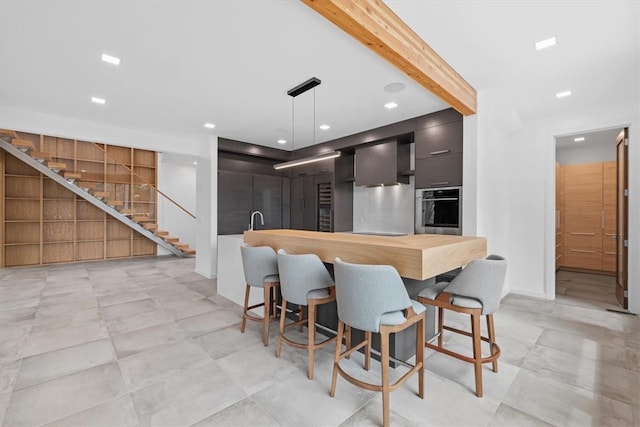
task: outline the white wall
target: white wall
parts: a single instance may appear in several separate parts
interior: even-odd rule
[[[217,239],[217,217],[218,161],[218,137],[212,137],[208,140],[199,145],[199,151],[198,166],[196,174],[196,207],[197,225],[196,248],[196,272],[208,278],[217,277],[217,250],[218,246]]]
[[[488,237],[489,252],[504,254],[509,260],[507,286],[511,292],[551,299],[555,298],[555,136],[618,126],[630,125],[630,205],[629,292],[630,310],[640,313],[640,246],[640,133],[639,102],[636,94],[631,99],[591,106],[539,120],[527,122],[519,119],[517,113],[498,91],[487,90],[478,92],[477,136],[478,140],[477,187],[477,212],[478,234]],[[474,166],[465,164],[465,176]]]
[[[158,161],[158,188],[171,199],[191,213],[195,215],[196,211],[196,166],[192,162],[197,161],[197,157],[193,156],[176,155],[168,153],[160,153]],[[160,229],[169,231],[170,235],[180,238],[181,242],[188,243],[191,248],[195,248],[197,229],[196,231],[197,221],[186,213],[176,205],[161,195],[158,195],[158,224]]]

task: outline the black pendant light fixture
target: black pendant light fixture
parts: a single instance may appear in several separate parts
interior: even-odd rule
[[[331,151],[329,152],[315,155],[286,162],[273,165],[276,170],[292,167],[315,162],[328,159],[339,157],[341,153],[338,151]],[[321,84],[321,80],[315,77],[313,77],[287,91],[287,95],[292,96],[292,149],[295,141],[294,132],[294,110],[293,106],[294,101],[293,98],[312,89]],[[315,144],[315,90],[314,92],[314,98],[313,105],[314,103],[313,120],[314,118],[313,127],[313,139]]]

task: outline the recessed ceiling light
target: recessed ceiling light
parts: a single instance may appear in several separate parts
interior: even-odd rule
[[[388,84],[384,87],[384,91],[388,93],[395,93],[400,92],[405,89],[405,85],[404,84],[399,82],[398,82]]]
[[[102,98],[97,97],[93,96],[95,97],[91,97],[91,102],[98,104],[105,104],[106,102],[106,100]]]
[[[197,161],[195,161],[194,160],[193,165],[197,165]]]
[[[577,137],[573,139],[575,140],[573,141],[577,142],[581,142],[585,140],[585,137]]]
[[[573,94],[572,93],[570,90],[566,90],[568,91],[563,91],[555,94],[557,95],[554,95],[558,98],[562,98],[567,97]]]
[[[209,123],[205,123],[204,126],[206,128],[211,129],[215,128],[215,124]]]
[[[287,141],[284,139],[279,139],[276,141],[280,144],[285,144]]]
[[[555,37],[552,37],[539,41],[535,43],[536,50],[540,50],[556,45],[556,39]]]
[[[102,60],[103,61],[117,66],[118,65],[120,64],[121,59],[107,54],[102,54],[101,58]]]
[[[330,129],[330,126],[326,124],[323,124],[318,127],[322,130],[326,130]]]
[[[398,105],[398,104],[394,102],[390,102],[385,104],[384,103],[384,107],[388,109],[392,109],[397,107]]]

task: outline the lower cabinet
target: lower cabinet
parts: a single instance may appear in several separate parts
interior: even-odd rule
[[[331,198],[332,173],[325,173],[325,174],[295,177],[291,179],[291,228],[294,229],[314,231],[332,231],[331,218],[332,203]],[[322,223],[320,226],[320,219]]]

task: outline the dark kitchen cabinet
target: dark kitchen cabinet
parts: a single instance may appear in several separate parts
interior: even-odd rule
[[[250,219],[250,215],[253,205],[253,175],[239,172],[223,171],[219,171],[218,176],[218,234],[239,234],[248,229]]]
[[[463,147],[463,121],[457,121],[455,122],[447,123],[439,126],[435,126],[417,130],[415,134],[415,155],[416,159],[425,158],[435,156],[440,156],[450,154],[462,153]]]
[[[254,224],[256,229],[264,229],[283,228],[283,177],[227,171],[218,171],[218,234],[240,234],[249,228],[251,212],[257,210],[262,212],[264,219],[264,225],[260,224],[259,216],[256,216]]]
[[[254,229],[277,229],[282,228],[283,224],[282,212],[283,210],[283,188],[282,184],[283,180],[281,177],[265,175],[257,175],[253,174],[253,210],[258,210],[263,214],[264,220],[264,225],[260,224],[257,216],[254,225]]]
[[[460,154],[453,154],[438,156],[434,156],[422,159],[416,159],[415,168],[415,188],[433,188],[437,187],[462,186],[462,178],[463,160],[461,152]]]
[[[355,160],[355,184],[358,186],[368,186],[387,185],[400,183],[409,184],[409,177],[400,173],[408,170],[410,166],[410,148],[409,144],[403,144],[396,141],[390,141],[383,143],[366,145],[356,149]]]
[[[315,231],[317,227],[317,210],[314,175],[309,176],[304,176],[296,177],[291,179],[291,228],[294,229]]]

